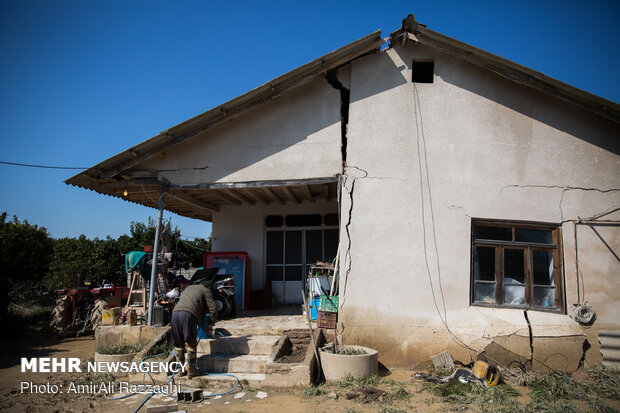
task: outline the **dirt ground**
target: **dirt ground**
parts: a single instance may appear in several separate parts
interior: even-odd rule
[[[247,385],[241,385],[231,393],[218,397],[210,397],[199,403],[178,403],[178,410],[193,412],[213,411],[222,412],[327,412],[331,413],[378,412],[382,413],[463,411],[467,412],[490,411],[522,412],[529,411],[606,411],[620,411],[620,402],[616,400],[605,400],[602,408],[593,409],[581,400],[570,400],[570,408],[566,401],[551,401],[544,405],[533,405],[529,388],[514,385],[510,386],[516,391],[508,407],[501,403],[501,398],[473,399],[437,395],[427,389],[424,380],[411,379],[412,371],[391,371],[387,376],[363,383],[354,381],[324,384],[318,387],[284,389],[280,388],[252,388]],[[50,337],[33,336],[16,339],[9,338],[2,341],[3,356],[0,366],[0,411],[17,412],[134,412],[149,394],[140,394],[120,400],[111,400],[105,393],[67,394],[63,389],[56,393],[45,393],[20,392],[21,382],[40,384],[61,385],[66,390],[71,382],[83,382],[87,379],[95,381],[108,378],[91,376],[85,377],[83,373],[21,373],[20,357],[79,357],[83,362],[92,357],[94,350],[94,337],[55,340]],[[195,379],[190,385],[203,387],[204,394],[215,394],[229,391],[234,383],[207,384]],[[175,403],[176,397],[157,394],[139,411],[146,412],[146,406]]]

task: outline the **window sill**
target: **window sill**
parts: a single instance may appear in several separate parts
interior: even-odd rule
[[[567,314],[561,309],[553,308],[535,307],[507,305],[487,304],[478,302],[470,303],[470,306],[477,307],[487,308],[492,309],[509,309],[516,310],[535,311],[548,313],[559,314]]]

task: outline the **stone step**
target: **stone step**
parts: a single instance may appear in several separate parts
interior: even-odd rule
[[[236,336],[220,337],[212,339],[203,339],[199,341],[197,351],[199,356],[211,354],[244,354],[267,355],[271,353],[273,347],[280,337],[276,336],[249,336]]]
[[[218,354],[211,354],[200,357],[197,362],[198,368],[204,373],[264,373],[269,356],[267,355],[240,355]]]

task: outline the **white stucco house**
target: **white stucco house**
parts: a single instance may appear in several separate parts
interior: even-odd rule
[[[536,368],[543,366],[572,371],[584,362],[601,362],[601,346],[607,362],[620,361],[620,352],[612,349],[620,339],[620,142],[620,106],[529,69],[426,28],[410,16],[385,40],[379,30],[165,131],[67,180],[70,184],[155,208],[162,193],[166,211],[213,222],[213,251],[247,251],[250,261],[250,289],[261,290],[269,280],[277,303],[299,304],[308,264],[333,259],[340,244],[340,301],[338,330],[344,341],[378,349],[380,361],[388,366],[413,366],[446,349],[465,364],[481,356],[504,365],[516,360]],[[574,306],[587,302],[597,317],[586,326],[573,319]]]

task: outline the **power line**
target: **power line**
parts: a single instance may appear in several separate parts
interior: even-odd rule
[[[85,170],[89,168],[81,167],[69,167],[59,166],[39,165],[29,164],[10,162],[4,161],[0,161],[0,164],[10,165],[14,166],[18,166],[36,168],[56,169],[71,170]]]

